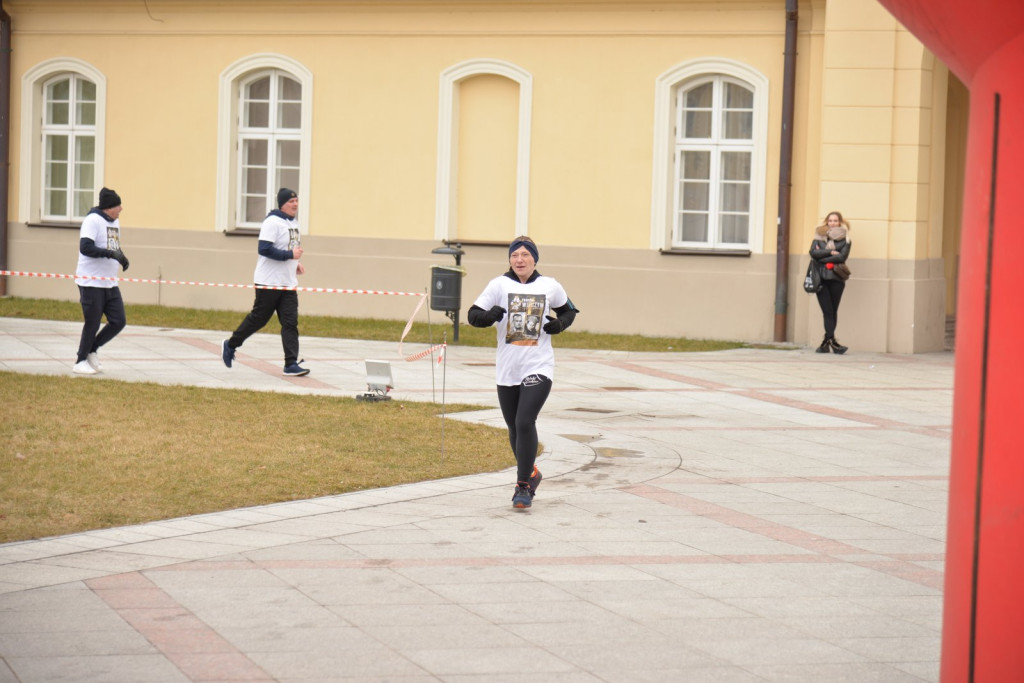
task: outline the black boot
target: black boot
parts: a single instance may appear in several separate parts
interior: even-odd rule
[[[830,343],[830,339],[826,336],[816,350],[816,353],[829,353],[831,349]]]
[[[827,340],[828,344],[830,345],[833,352],[840,355],[845,353],[848,349],[848,347],[842,345],[833,337]]]

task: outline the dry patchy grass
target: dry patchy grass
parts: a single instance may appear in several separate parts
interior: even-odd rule
[[[0,373],[0,401],[5,409],[0,438],[0,543],[222,510],[502,469],[513,464],[505,431],[449,419],[444,420],[444,457],[441,452],[441,405],[399,402],[361,403],[349,398],[309,396],[109,381],[84,383],[73,378]],[[480,409],[476,406],[447,405],[446,412]]]

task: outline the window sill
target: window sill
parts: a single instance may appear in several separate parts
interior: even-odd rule
[[[29,222],[25,225],[30,228],[70,229],[79,230],[81,227],[81,223],[63,222]]]
[[[752,251],[748,249],[707,249],[685,248],[675,248],[673,249],[660,249],[659,253],[665,255],[684,255],[707,256],[744,257],[751,257]]]
[[[236,229],[226,230],[223,231],[226,236],[258,236],[260,232],[260,228],[234,228]]]

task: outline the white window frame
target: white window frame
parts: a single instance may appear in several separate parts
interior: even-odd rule
[[[105,175],[105,141],[106,77],[96,68],[84,61],[70,58],[58,58],[41,62],[25,72],[22,79],[20,163],[20,171],[18,221],[25,223],[43,222],[43,180],[44,166],[42,157],[44,153],[43,140],[44,86],[58,76],[72,75],[92,82],[96,88],[96,104],[94,134],[95,144],[93,201],[104,183]],[[46,219],[51,222],[74,224],[78,219],[72,218]]]
[[[296,60],[280,54],[262,53],[243,58],[228,66],[220,75],[219,86],[217,187],[214,230],[225,232],[253,226],[240,222],[241,180],[241,150],[239,146],[242,110],[241,105],[242,87],[254,77],[271,72],[280,72],[301,84],[301,127],[294,138],[290,132],[286,136],[300,141],[299,187],[295,188],[300,198],[300,210],[297,217],[301,234],[308,234],[309,220],[314,199],[310,195],[310,171],[312,159],[313,73]],[[274,197],[268,197],[268,202],[274,202]]]
[[[91,207],[96,196],[93,187],[79,188],[77,169],[78,165],[77,153],[78,141],[83,138],[91,138],[93,142],[93,154],[90,164],[95,165],[95,124],[83,124],[77,121],[78,97],[78,83],[87,82],[95,87],[95,83],[79,74],[71,72],[64,72],[45,79],[41,84],[43,96],[42,104],[41,139],[40,211],[42,220],[53,222],[75,222],[83,220]],[[48,162],[46,140],[48,136],[64,138],[67,142],[67,158],[66,185],[63,189],[67,194],[64,210],[59,214],[48,213],[50,202],[46,191],[50,189],[61,189],[48,187],[46,179]],[[67,122],[62,124],[46,122],[47,105],[49,101],[46,96],[46,91],[52,84],[65,80],[69,83]],[[76,192],[86,190],[89,201],[83,213],[76,213]]]
[[[744,249],[748,247],[753,218],[751,207],[753,199],[753,162],[755,142],[752,129],[750,139],[727,139],[724,134],[725,92],[726,84],[737,85],[754,94],[748,83],[727,76],[712,74],[688,80],[675,89],[675,131],[673,179],[673,206],[671,244],[672,248],[693,249]],[[721,218],[724,212],[722,194],[725,183],[722,173],[721,160],[725,152],[747,152],[751,157],[751,177],[747,184],[749,193],[747,241],[738,243],[719,240]],[[686,152],[707,152],[709,156],[707,240],[701,241],[688,241],[683,239],[679,222],[682,211],[680,189],[682,178],[682,155]],[[712,85],[713,99],[710,112],[711,131],[708,137],[698,138],[687,138],[684,133],[685,127],[685,107],[681,106],[683,95],[693,89],[708,84]]]
[[[237,227],[259,228],[266,213],[276,207],[276,192],[282,184],[277,177],[276,170],[280,165],[278,157],[277,142],[292,141],[300,143],[300,159],[299,172],[302,168],[301,157],[301,128],[283,128],[278,120],[278,93],[281,78],[287,78],[297,82],[290,74],[277,69],[251,72],[239,81],[239,123],[237,131],[239,144],[236,162],[236,176],[239,180],[238,188],[235,194],[236,203],[235,212]],[[245,142],[252,140],[264,140],[267,146],[267,160],[266,169],[268,174],[266,186],[260,196],[265,204],[262,214],[257,221],[246,221],[239,217],[245,216],[245,206],[249,195],[244,191],[243,180],[245,175],[243,146]],[[269,77],[268,121],[266,127],[251,127],[244,124],[245,89],[254,81]]]
[[[457,199],[456,156],[458,148],[458,83],[470,77],[483,74],[504,76],[519,84],[518,130],[515,205],[515,233],[508,238],[528,234],[532,101],[532,74],[513,63],[494,59],[473,59],[456,64],[445,70],[440,76],[437,172],[434,237],[439,240],[448,240],[454,237],[455,227],[453,221]]]
[[[733,81],[753,91],[753,146],[751,163],[750,206],[750,222],[747,245],[728,244],[715,247],[693,245],[697,248],[711,252],[744,248],[753,253],[764,253],[764,245],[767,129],[769,110],[769,81],[763,74],[740,62],[721,58],[710,58],[690,61],[676,66],[659,76],[655,84],[655,112],[650,245],[652,249],[669,250],[690,246],[684,243],[674,243],[678,186],[676,170],[677,150],[675,128],[678,118],[676,107],[677,93],[698,83],[703,79],[722,78]]]

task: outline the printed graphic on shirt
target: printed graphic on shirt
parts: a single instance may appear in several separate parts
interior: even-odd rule
[[[289,238],[288,249],[292,250],[300,246],[300,239],[299,230],[296,228],[288,228]]]
[[[546,294],[526,294],[508,293],[508,309],[509,320],[506,335],[506,343],[521,346],[537,346],[540,335],[541,322],[546,306]]]
[[[119,237],[119,228],[112,226],[107,226],[107,237],[106,248],[113,250],[120,250]]]

